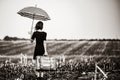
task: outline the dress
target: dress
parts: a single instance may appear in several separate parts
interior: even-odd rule
[[[44,44],[44,40],[46,40],[47,33],[46,32],[36,31],[35,31],[32,36],[31,38],[32,40],[36,39],[36,46],[35,47],[33,59],[36,59],[36,56],[43,56],[44,52],[45,54]]]

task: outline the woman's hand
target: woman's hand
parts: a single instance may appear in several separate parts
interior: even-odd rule
[[[45,50],[44,56],[48,56],[47,50],[46,52]]]
[[[33,43],[33,41],[35,40],[31,39],[31,43]]]

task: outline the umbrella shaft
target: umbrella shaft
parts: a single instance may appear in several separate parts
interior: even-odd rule
[[[31,37],[33,32],[33,31],[34,19],[33,17],[31,28]]]

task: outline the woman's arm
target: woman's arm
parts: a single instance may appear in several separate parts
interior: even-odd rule
[[[31,42],[32,44],[35,38],[35,34],[34,32],[31,36],[31,40],[30,40]]]
[[[48,55],[47,48],[47,41],[44,41],[44,45],[45,51],[44,55],[47,56]]]

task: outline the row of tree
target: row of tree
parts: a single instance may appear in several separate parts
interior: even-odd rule
[[[28,39],[15,37],[5,36],[3,39],[3,40],[8,41],[15,40],[13,41],[18,40],[28,40]]]
[[[50,39],[52,42],[52,40],[57,41],[120,41],[120,39]]]
[[[120,41],[120,39],[47,39],[50,41]],[[15,37],[6,36],[2,39],[7,41],[12,40],[27,40],[29,39],[23,38],[21,38]]]

